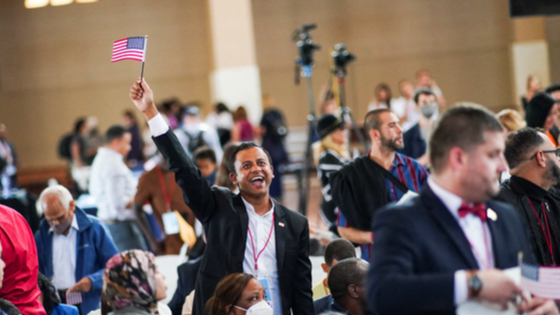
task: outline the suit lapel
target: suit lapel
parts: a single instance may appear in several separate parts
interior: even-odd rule
[[[245,248],[247,239],[248,227],[248,214],[240,194],[233,197],[233,202],[234,208],[238,214],[240,223],[241,231],[241,235],[242,247],[241,245],[242,252],[237,254],[239,255],[236,257],[244,257],[245,253]]]
[[[456,246],[457,250],[465,260],[471,269],[479,269],[478,264],[473,254],[469,243],[460,225],[440,199],[435,195],[428,185],[425,185],[420,194],[425,207],[442,229],[449,237]]]
[[[281,205],[273,199],[275,206],[275,213],[274,217],[275,223],[274,222],[275,227],[276,249],[276,255],[278,272],[282,271],[283,261],[284,263],[285,244],[287,236],[287,229],[285,219],[285,211],[282,205]]]

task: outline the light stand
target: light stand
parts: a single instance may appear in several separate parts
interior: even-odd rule
[[[298,192],[299,198],[297,211],[306,216],[310,184],[309,172],[313,165],[312,154],[312,143],[315,130],[315,110],[314,95],[312,85],[313,52],[321,47],[312,42],[309,31],[316,28],[316,24],[304,24],[294,32],[292,39],[298,47],[299,57],[296,58],[296,84],[299,84],[299,75],[297,75],[297,70],[301,67],[301,76],[306,78],[306,82],[308,95],[309,109],[309,113],[307,117],[308,123],[308,135],[303,165],[298,175]]]
[[[347,72],[347,64],[355,60],[355,56],[347,51],[345,44],[340,43],[334,46],[334,50],[331,54],[334,61],[334,67],[332,71],[337,77],[339,88],[339,94],[341,110],[341,120],[344,122],[346,116],[350,118],[350,122],[353,130],[367,153],[370,148],[368,143],[356,123],[350,111],[346,105],[345,92],[345,79]],[[351,137],[350,133],[349,137]]]

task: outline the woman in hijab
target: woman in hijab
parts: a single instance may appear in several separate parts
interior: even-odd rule
[[[157,314],[157,301],[166,298],[166,293],[165,278],[156,268],[155,261],[155,257],[152,253],[140,250],[129,250],[117,254],[107,261],[104,276],[103,293],[107,303],[113,312],[109,314],[120,315],[139,314],[146,315]]]

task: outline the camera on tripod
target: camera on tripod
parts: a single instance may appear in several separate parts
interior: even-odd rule
[[[334,51],[330,54],[333,58],[335,67],[334,71],[340,78],[340,74],[345,75],[346,73],[346,68],[347,64],[357,59],[354,55],[347,51],[345,44],[339,43],[334,46]]]

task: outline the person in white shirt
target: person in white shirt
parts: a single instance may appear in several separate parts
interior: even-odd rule
[[[502,270],[519,266],[519,254],[523,254],[523,261],[531,263],[535,262],[522,222],[510,205],[491,199],[499,194],[499,176],[506,166],[504,155],[505,140],[502,126],[490,111],[480,106],[457,106],[445,112],[432,134],[430,142],[430,159],[432,167],[432,174],[420,195],[401,205],[389,206],[379,211],[373,221],[372,229],[375,239],[367,282],[368,299],[375,314],[455,314],[458,308],[468,301],[491,303],[504,309],[513,304],[522,312],[533,314],[560,314],[553,301],[536,297],[529,301],[519,298],[523,290]]]
[[[137,184],[130,169],[124,164],[124,159],[130,150],[131,135],[123,126],[115,125],[108,129],[105,135],[105,146],[99,149],[92,165],[89,187],[90,194],[94,197],[98,209],[97,216],[107,223],[119,251],[134,249],[148,250],[148,246],[140,229],[137,224],[135,215],[132,206]]]
[[[274,177],[271,158],[267,151],[252,142],[245,142],[238,146],[228,158],[229,177],[232,182],[239,187],[240,194],[233,194],[230,190],[215,186],[211,187],[182,148],[177,138],[158,112],[153,101],[153,93],[145,81],[137,80],[130,90],[130,97],[134,104],[145,115],[159,150],[175,173],[177,183],[182,189],[185,201],[205,227],[207,244],[196,281],[193,314],[202,314],[206,303],[213,295],[220,279],[232,273],[243,272],[255,276],[267,290],[267,300],[271,305],[276,315],[284,314],[307,315],[313,314],[313,306],[311,286],[311,264],[309,258],[309,224],[305,217],[281,205],[269,196],[269,187]]]

